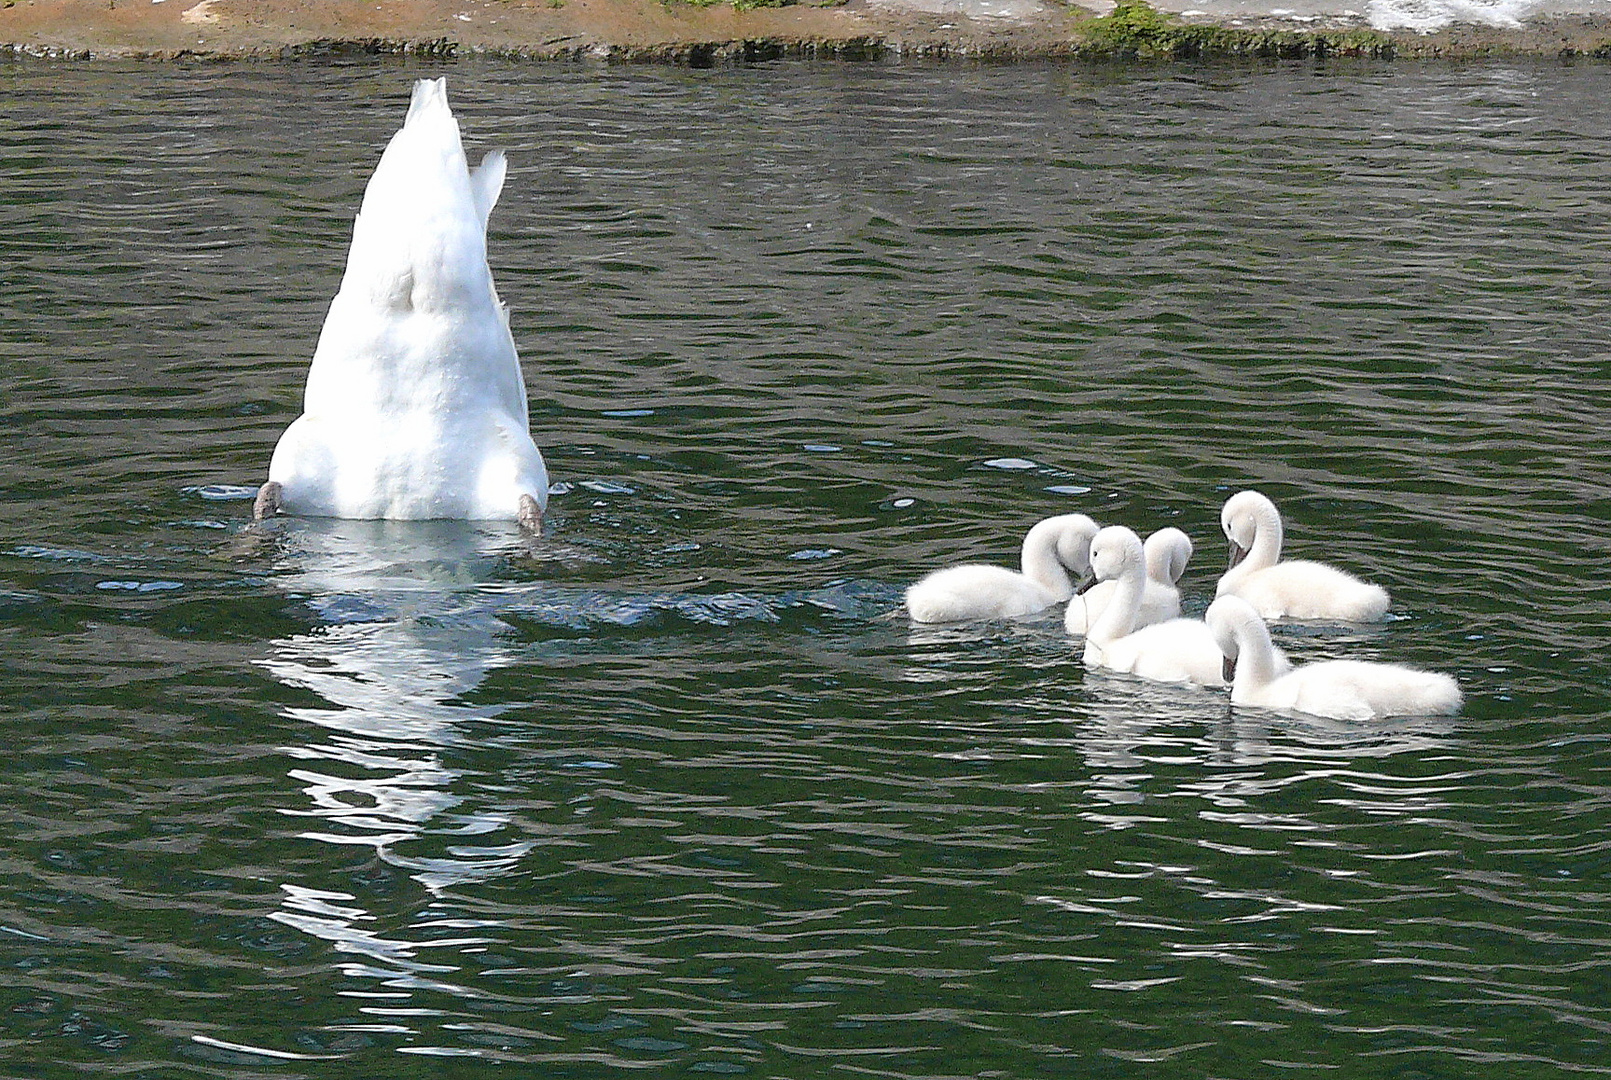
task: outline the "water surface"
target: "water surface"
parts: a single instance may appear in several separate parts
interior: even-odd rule
[[[680,1074],[1071,1077],[1578,1076],[1611,1072],[1611,860],[1605,588],[1611,326],[1611,74],[1602,67],[957,68],[783,65],[703,73],[461,63],[445,69],[471,152],[506,148],[513,169],[492,223],[491,256],[527,370],[535,433],[558,483],[541,543],[500,525],[286,522],[264,539],[242,531],[276,436],[291,421],[365,180],[423,68],[375,65],[0,66],[0,284],[0,706],[11,748],[0,776],[0,1059],[18,1076],[291,1077]],[[1294,553],[1329,559],[1391,588],[1393,617],[1377,627],[1280,627],[1296,659],[1359,655],[1449,670],[1469,695],[1461,717],[1346,724],[1230,708],[1223,696],[1086,671],[1058,619],[915,631],[891,612],[921,571],[962,559],[1010,563],[1029,523],[1068,510],[1194,537],[1188,608],[1200,613],[1224,559],[1218,505],[1250,484],[1282,503]]]

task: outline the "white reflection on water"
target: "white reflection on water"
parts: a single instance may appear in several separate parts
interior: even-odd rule
[[[285,812],[317,821],[301,837],[322,843],[373,847],[376,859],[403,870],[430,892],[508,874],[534,845],[528,842],[476,844],[465,839],[501,832],[510,823],[482,804],[460,813],[466,797],[455,789],[467,773],[448,763],[452,750],[469,738],[465,726],[493,719],[508,706],[467,700],[492,671],[512,662],[503,624],[477,602],[478,590],[523,542],[515,530],[453,522],[403,523],[332,521],[281,522],[284,552],[278,584],[321,614],[326,624],[273,642],[264,666],[285,685],[317,694],[322,705],[288,707],[286,715],[309,724],[309,742],[283,748],[299,765],[287,772],[309,797],[309,808]],[[421,945],[389,938],[364,924],[375,921],[349,894],[283,884],[283,909],[270,917],[368,960],[348,967],[348,973],[412,984],[455,968],[416,959]],[[465,946],[473,940],[429,941],[432,948]],[[436,842],[415,845],[430,834]]]
[[[327,843],[373,845],[379,858],[406,869],[432,891],[502,873],[527,850],[527,845],[503,846],[453,858],[413,858],[397,850],[463,801],[452,789],[462,772],[443,763],[443,751],[462,741],[465,724],[495,718],[506,706],[473,704],[466,699],[493,670],[513,662],[500,621],[475,605],[475,589],[520,542],[519,535],[458,523],[303,522],[296,525],[286,559],[294,572],[276,579],[287,591],[302,595],[330,624],[274,642],[266,667],[285,684],[315,693],[329,706],[288,708],[287,714],[331,733],[328,739],[286,749],[295,759],[323,765],[293,769],[289,775],[303,785],[314,807],[306,812],[331,827],[304,835]],[[481,812],[451,824],[450,833],[462,836],[492,832],[506,824]]]
[[[1093,795],[1110,802],[1133,802],[1124,783],[1108,788],[1102,779],[1163,765],[1218,770],[1264,769],[1272,765],[1295,765],[1319,772],[1334,768],[1338,762],[1447,750],[1448,738],[1456,729],[1457,717],[1392,717],[1369,722],[1348,722],[1232,705],[1225,690],[1155,682],[1099,670],[1086,670],[1082,683],[1081,718],[1074,740],[1095,772]]]

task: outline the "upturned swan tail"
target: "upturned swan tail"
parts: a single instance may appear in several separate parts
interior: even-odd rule
[[[379,311],[398,313],[458,310],[468,304],[498,306],[486,260],[486,232],[489,215],[501,192],[508,165],[503,153],[494,150],[472,171],[467,164],[457,121],[448,105],[445,79],[417,81],[405,123],[389,141],[366,188],[356,223],[341,291],[353,299],[364,298]]]
[[[462,141],[458,124],[447,99],[446,78],[419,80],[415,83],[409,109],[403,127],[393,139],[393,144],[417,140],[423,146],[445,151],[447,158],[462,157]],[[502,150],[491,150],[484,156],[480,165],[470,171],[471,197],[484,227],[501,193],[507,171],[507,160]]]
[[[493,150],[484,155],[481,163],[470,174],[473,198],[484,229],[501,192],[507,172],[507,158],[502,150]]]

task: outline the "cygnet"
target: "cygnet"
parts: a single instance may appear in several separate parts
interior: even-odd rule
[[[1218,583],[1216,596],[1241,596],[1265,619],[1376,621],[1386,613],[1390,601],[1386,590],[1329,565],[1307,560],[1280,561],[1283,539],[1282,519],[1273,502],[1256,490],[1237,493],[1224,504],[1221,516],[1222,527],[1230,545],[1229,567]]]
[[[1147,573],[1137,620],[1138,627],[1165,621],[1179,616],[1181,608],[1178,583],[1193,553],[1193,546],[1188,536],[1178,528],[1168,527],[1149,534],[1143,546]],[[1070,601],[1065,613],[1065,629],[1072,634],[1083,634],[1094,624],[1110,601],[1118,583],[1110,580],[1097,583]]]
[[[1027,532],[1021,547],[1021,573],[993,565],[970,564],[940,569],[929,574],[906,590],[905,604],[910,618],[917,623],[938,623],[1028,616],[1071,597],[1075,583],[1087,570],[1091,539],[1097,532],[1097,524],[1085,514],[1058,515],[1038,522]]]
[[[1112,669],[1157,681],[1216,686],[1225,686],[1223,655],[1210,629],[1202,621],[1176,618],[1138,628],[1137,619],[1147,573],[1143,543],[1133,531],[1122,526],[1110,526],[1099,531],[1091,543],[1090,562],[1095,581],[1114,581],[1116,588],[1108,604],[1086,634],[1083,658],[1086,665]]]
[[[1230,684],[1233,703],[1343,720],[1366,720],[1391,716],[1449,715],[1457,712],[1462,704],[1462,693],[1452,676],[1399,665],[1353,660],[1322,661],[1291,668],[1281,664],[1264,620],[1247,602],[1236,596],[1218,597],[1207,610],[1206,620],[1225,659],[1225,677]]]

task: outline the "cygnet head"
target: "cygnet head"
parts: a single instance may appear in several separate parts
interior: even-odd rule
[[[1166,527],[1150,534],[1144,544],[1148,575],[1154,582],[1178,584],[1193,554],[1193,545],[1188,535],[1178,528]]]
[[[1053,540],[1053,550],[1058,561],[1077,575],[1082,575],[1088,570],[1091,541],[1100,528],[1088,515],[1072,513],[1045,519],[1035,525],[1026,536],[1024,543],[1025,554],[1031,552],[1037,543],[1049,539]]]
[[[1217,646],[1224,655],[1223,676],[1227,684],[1233,684],[1237,663],[1240,655],[1242,634],[1268,633],[1261,618],[1250,604],[1238,596],[1228,594],[1219,597],[1209,605],[1204,617]]]
[[[1090,564],[1093,576],[1080,590],[1085,591],[1099,581],[1115,580],[1130,574],[1145,572],[1145,556],[1141,540],[1132,530],[1123,526],[1108,526],[1097,532],[1090,545]]]
[[[1279,551],[1281,538],[1281,522],[1279,513],[1272,501],[1259,492],[1246,489],[1227,500],[1222,509],[1221,519],[1222,529],[1230,545],[1230,567],[1235,567],[1246,557],[1260,531],[1274,529],[1275,550]]]

